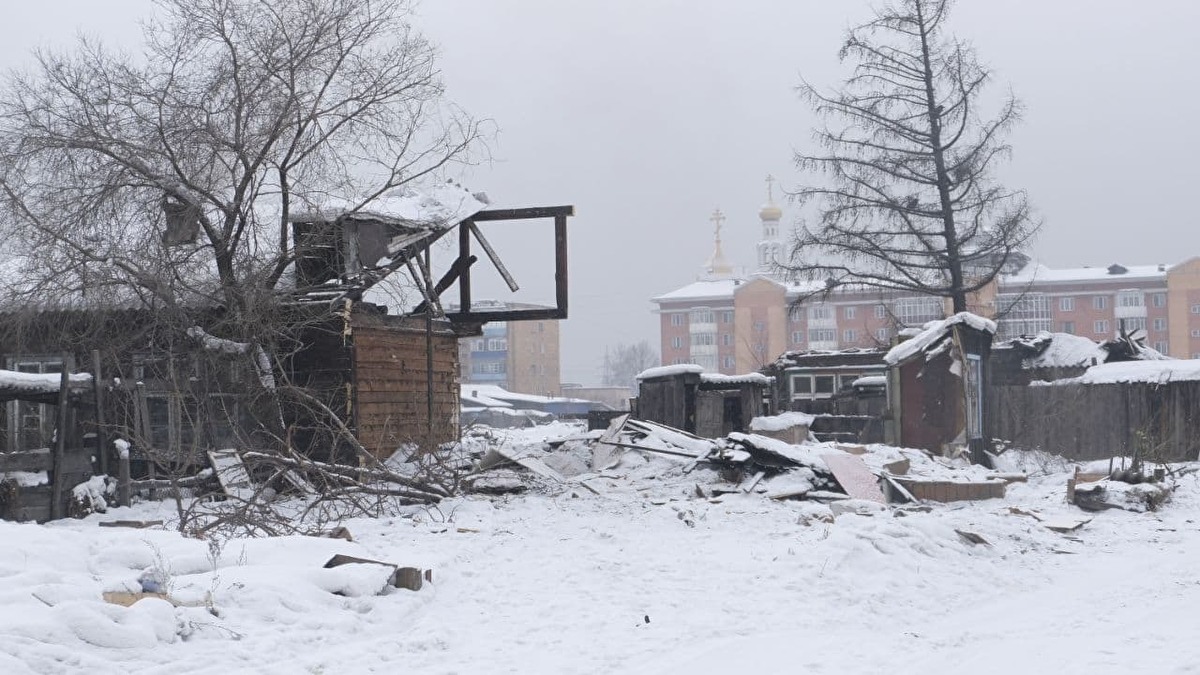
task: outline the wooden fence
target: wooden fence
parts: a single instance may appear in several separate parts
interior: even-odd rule
[[[85,448],[66,448],[62,456],[60,467],[54,467],[54,453],[49,449],[0,453],[0,519],[44,522],[51,519],[55,512],[53,502],[56,496],[59,501],[57,513],[66,514],[71,496],[71,488],[88,480],[93,474],[91,455]],[[48,479],[44,484],[23,486],[13,477],[5,479],[5,472],[22,472],[32,476],[45,471]],[[56,480],[62,487],[57,491],[53,490]]]
[[[1016,448],[1041,449],[1072,459],[1089,460],[1139,453],[1144,459],[1171,461],[1196,460],[1200,454],[1200,381],[1177,381],[1164,383],[1078,384],[1059,384],[1043,386],[999,386],[991,388],[988,402],[991,437],[1010,441]]]

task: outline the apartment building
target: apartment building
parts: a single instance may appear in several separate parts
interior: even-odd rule
[[[561,396],[561,375],[559,325],[557,321],[521,321],[485,324],[481,336],[461,339],[459,343],[460,373],[462,383],[496,384],[511,392],[549,396]],[[498,303],[493,303],[496,309],[536,309],[542,306],[522,303]],[[489,303],[476,302],[471,306],[477,310]]]
[[[786,283],[773,276],[774,264],[785,250],[778,223],[783,213],[768,196],[768,203],[759,211],[763,237],[757,246],[757,269],[737,274],[725,259],[719,238],[723,214],[713,213],[716,235],[714,251],[698,280],[652,299],[660,318],[661,351],[663,364],[695,363],[711,371],[731,374],[758,370],[784,351],[827,350],[888,345],[900,328],[918,326],[947,314],[944,299],[885,291],[840,289],[817,300],[796,301],[812,292],[810,287]],[[1143,334],[1147,345],[1177,358],[1200,358],[1200,256],[1172,265],[1120,265],[1059,269],[1037,264],[1022,256],[1015,256],[1007,270],[989,287],[972,297],[969,310],[997,320],[1000,339],[1045,331],[1072,333],[1098,340],[1110,339],[1121,331]]]

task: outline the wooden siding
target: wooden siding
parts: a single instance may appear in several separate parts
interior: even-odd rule
[[[458,436],[459,386],[457,337],[445,322],[436,322],[433,327],[432,422],[430,418],[427,337],[422,321],[356,321],[353,331],[354,385],[353,417],[360,442],[379,458],[386,458],[403,444],[415,443],[424,448],[455,440]]]

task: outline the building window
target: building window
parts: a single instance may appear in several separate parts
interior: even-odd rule
[[[897,299],[894,304],[893,311],[897,320],[904,326],[920,326],[929,321],[943,318],[944,311],[941,299],[936,297],[911,297]]]
[[[725,310],[721,314],[722,323],[729,324],[733,323],[734,319],[734,312],[729,310]]]
[[[848,344],[855,344],[858,340],[858,335],[856,330],[852,329],[847,329],[843,331],[843,343]]]
[[[1166,331],[1166,319],[1162,318],[1155,318],[1153,321],[1153,330],[1158,331]]]
[[[887,328],[878,328],[875,332],[875,337],[878,342],[883,343],[887,343],[889,339],[888,330]]]
[[[835,394],[836,380],[834,375],[793,374],[791,378],[791,384],[792,400],[828,398]]]
[[[1168,347],[1168,343],[1164,341],[1155,341],[1153,347],[1154,349],[1160,353],[1165,354],[1169,351]]]
[[[19,400],[8,403],[8,433],[9,450],[28,450],[49,447],[53,439],[56,421],[54,412],[55,408],[48,405]],[[24,373],[52,374],[62,372],[63,364],[61,357],[28,357],[9,359],[9,369]]]
[[[725,356],[723,359],[723,367],[726,369],[733,369],[736,364],[734,356]]]
[[[1165,293],[1153,293],[1152,296],[1152,303],[1153,307],[1157,308],[1161,308],[1166,306],[1167,302],[1167,298]]]
[[[710,324],[715,323],[715,316],[714,312],[708,309],[700,309],[692,311],[690,319],[692,324]]]
[[[726,333],[721,335],[722,346],[731,346],[733,343],[733,335],[730,333]]]
[[[674,349],[681,349],[683,346],[683,338],[679,336],[674,336],[676,337],[672,337],[671,344]]]
[[[715,334],[706,332],[704,333],[692,333],[690,336],[690,344],[693,346],[714,346],[716,342],[715,338]]]
[[[798,344],[804,342],[804,331],[793,331],[791,335],[791,340],[793,344]]]
[[[1200,314],[1200,304],[1195,304],[1191,306],[1191,313],[1194,314]]]
[[[1013,338],[1023,335],[1035,335],[1043,331],[1050,331],[1052,323],[1049,299],[1042,293],[1029,292],[1016,294],[1000,294],[996,298],[999,335],[1002,339]]]
[[[507,351],[507,342],[506,338],[489,338],[487,341],[487,346],[486,351],[497,352]]]
[[[1094,334],[1100,335],[1107,336],[1109,332],[1109,320],[1098,320],[1094,322]]]
[[[762,321],[755,321],[753,324],[753,328],[754,332],[760,333],[765,331],[766,327],[766,323]]]
[[[1060,307],[1060,311],[1065,312],[1069,312],[1074,311],[1074,297],[1061,297],[1059,303]]]
[[[1130,318],[1119,319],[1119,325],[1127,332],[1132,332],[1138,330],[1145,330],[1146,326],[1146,321],[1145,317],[1128,317]]]
[[[1107,296],[1102,296],[1098,295],[1093,297],[1093,308],[1097,310],[1102,310],[1106,309],[1108,304],[1107,301],[1108,300]]]
[[[829,320],[833,318],[833,313],[832,308],[822,305],[818,305],[808,308],[808,317],[810,321],[818,321]]]
[[[1071,321],[1066,321],[1061,323],[1061,332],[1069,334],[1075,334],[1075,322]]]
[[[809,342],[836,342],[837,337],[835,329],[810,329],[808,332]]]
[[[852,319],[856,318],[856,308],[852,306],[844,307],[844,319]]]
[[[875,305],[874,310],[874,315],[876,319],[884,319],[886,316],[886,307],[881,304],[879,305]]]
[[[671,326],[680,326],[684,325],[684,314],[680,313],[672,313],[670,316]]]
[[[1144,294],[1140,291],[1122,291],[1117,294],[1117,306],[1122,307],[1144,307]]]
[[[1194,338],[1200,338],[1200,329],[1193,329],[1191,332],[1191,337]]]

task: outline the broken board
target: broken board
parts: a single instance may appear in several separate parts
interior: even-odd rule
[[[244,501],[250,501],[256,493],[256,488],[237,450],[227,449],[225,450],[211,450],[207,452],[209,458],[217,479],[223,490],[230,497]]]
[[[592,454],[592,470],[597,472],[617,466],[624,449],[612,444],[629,418],[629,414],[627,413],[613,419],[603,434],[593,447]]]
[[[850,497],[882,503],[886,503],[886,499],[877,482],[876,478],[859,456],[854,455],[829,453],[821,456],[837,481]]]

